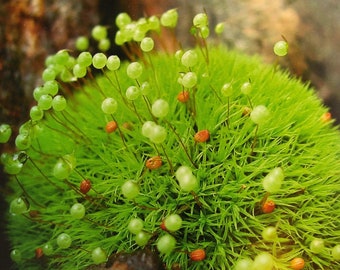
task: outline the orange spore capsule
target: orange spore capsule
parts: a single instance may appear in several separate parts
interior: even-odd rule
[[[197,249],[191,252],[190,253],[190,259],[193,261],[201,261],[205,259],[206,255],[206,253],[204,249]]]
[[[267,200],[263,203],[262,208],[262,212],[265,213],[269,213],[273,212],[276,206],[274,201],[270,200]]]
[[[292,260],[291,261],[290,265],[292,269],[296,270],[300,270],[304,268],[305,262],[303,258],[297,257]]]
[[[105,129],[107,133],[111,133],[115,131],[116,130],[118,126],[116,122],[114,121],[109,121],[106,125]]]
[[[324,124],[325,123],[329,122],[332,118],[332,116],[330,112],[327,112],[323,114],[321,118],[321,120]]]
[[[190,97],[189,92],[184,90],[185,91],[181,91],[177,96],[177,100],[182,103],[186,103],[189,99]]]
[[[160,156],[156,156],[149,158],[146,162],[146,167],[151,170],[157,169],[162,166],[162,160]]]
[[[208,130],[200,130],[202,131],[198,131],[194,136],[194,138],[195,142],[200,143],[205,142],[210,139],[210,134]]]
[[[41,247],[39,247],[35,249],[35,258],[38,259],[42,257],[43,255],[43,251]]]
[[[80,186],[80,192],[84,194],[88,193],[91,188],[91,181],[87,179],[85,179],[81,181]]]

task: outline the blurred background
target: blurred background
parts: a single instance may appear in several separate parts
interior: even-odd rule
[[[124,11],[129,13],[134,20],[142,16],[159,15],[169,8],[178,8],[180,23],[176,35],[184,48],[194,42],[188,32],[192,24],[192,18],[198,12],[205,12],[209,15],[211,30],[218,22],[225,22],[225,29],[220,40],[231,48],[250,54],[259,54],[267,63],[272,63],[276,60],[272,51],[273,44],[284,36],[290,44],[289,56],[280,59],[280,64],[305,82],[310,82],[324,102],[329,107],[333,117],[339,124],[340,116],[340,16],[340,2],[336,0],[311,1],[307,0],[140,0],[0,0],[0,123],[10,123],[15,131],[20,124],[26,121],[29,109],[34,103],[32,96],[33,89],[42,83],[40,78],[46,56],[64,48],[74,48],[75,39],[81,35],[88,35],[95,24],[107,25],[111,34],[115,32],[114,19],[118,13]],[[4,215],[8,210],[3,198],[9,190],[5,188],[6,179],[0,168],[0,188],[1,196],[0,211],[1,215],[0,222],[0,266],[9,269],[9,245],[6,240]],[[0,153],[12,146],[0,145]],[[170,45],[167,50],[176,50]],[[119,50],[113,50],[114,53],[120,54]]]

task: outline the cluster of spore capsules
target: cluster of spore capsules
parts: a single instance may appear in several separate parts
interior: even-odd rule
[[[223,31],[224,23],[217,24],[212,34],[206,12],[195,15],[190,33],[196,41],[197,46],[167,53],[155,48],[162,28],[175,29],[179,17],[176,8],[159,15],[133,21],[125,12],[116,17],[117,32],[114,39],[108,36],[108,27],[99,25],[93,28],[91,41],[86,37],[77,38],[75,50],[62,50],[46,59],[46,67],[42,75],[43,84],[34,89],[36,104],[31,108],[28,121],[22,124],[15,139],[16,151],[2,154],[1,159],[4,169],[10,176],[9,186],[13,191],[7,198],[9,202],[8,231],[12,249],[10,256],[19,269],[113,269],[123,262],[128,269],[232,269],[237,270],[340,269],[340,220],[339,175],[340,137],[325,108],[312,90],[276,67],[262,64],[259,59],[229,50],[224,45],[207,42],[209,35],[219,36]],[[132,259],[121,260],[135,254],[151,254],[160,260],[143,258],[141,268],[133,268]],[[113,40],[122,47],[129,59],[123,61],[116,55],[108,55]],[[5,144],[11,136],[11,127],[3,123],[0,128],[0,141]],[[284,40],[274,45],[274,52],[278,57],[287,54],[288,43]],[[101,52],[91,54],[88,49],[94,42]]]

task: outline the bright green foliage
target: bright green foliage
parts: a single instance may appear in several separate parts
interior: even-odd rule
[[[92,55],[84,51],[72,65],[67,63],[70,57],[66,51],[62,51],[49,60],[63,66],[66,72],[73,72],[73,66],[77,64],[88,69],[84,78],[77,81],[63,82],[60,73],[55,79],[66,102],[58,95],[52,102],[53,109],[43,111],[37,106],[31,107],[30,120],[19,133],[29,137],[29,145],[18,139],[18,153],[0,155],[5,171],[12,175],[9,184],[14,193],[5,196],[9,203],[19,198],[25,201],[11,207],[15,215],[8,213],[8,232],[14,254],[10,254],[20,269],[86,269],[99,263],[101,267],[112,253],[135,251],[144,247],[160,253],[160,258],[170,269],[175,263],[188,270],[208,269],[212,270],[237,269],[289,270],[291,258],[303,257],[306,263],[304,270],[323,269],[339,270],[340,214],[339,186],[340,164],[340,136],[338,130],[321,118],[327,110],[312,90],[276,67],[264,65],[258,58],[243,55],[220,46],[194,48],[175,54],[154,51],[146,56],[134,42],[136,51],[132,63],[100,54],[93,58],[94,67],[101,71],[91,72]],[[136,29],[148,31],[158,23],[156,19],[134,22],[125,14],[115,21],[120,28],[122,41],[127,42]],[[187,258],[190,251],[204,248],[207,257],[202,261],[196,262]],[[177,11],[173,10],[160,21],[169,28],[177,21]],[[158,155],[163,164],[154,171],[146,167],[146,161]],[[261,207],[268,197],[275,202],[275,210],[264,214]],[[194,140],[195,133],[209,129],[209,140],[198,143]],[[178,102],[177,96],[185,87],[191,98],[185,103]],[[114,120],[117,124],[117,132],[108,134],[105,130],[106,123]],[[37,247],[42,247],[45,260],[37,261],[32,255]],[[130,86],[140,91],[136,99],[125,92]],[[85,179],[91,182],[91,188],[82,193],[80,186]],[[200,15],[194,22],[202,28],[206,24],[204,15]],[[47,94],[39,88],[34,95],[37,100]],[[244,82],[251,83],[251,89],[244,88]],[[164,219],[168,230],[160,227]],[[314,239],[322,239],[323,246]],[[195,76],[186,78],[187,73]]]

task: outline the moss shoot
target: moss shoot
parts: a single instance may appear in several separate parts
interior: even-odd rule
[[[340,135],[330,119],[324,117],[328,111],[310,88],[277,67],[263,64],[260,59],[229,50],[222,45],[210,44],[207,39],[210,33],[206,13],[195,16],[191,33],[197,41],[197,46],[170,53],[155,49],[154,38],[162,27],[173,28],[179,18],[177,10],[171,10],[158,17],[154,16],[134,21],[126,14],[119,14],[116,22],[119,29],[114,39],[126,52],[132,61],[120,61],[118,56],[100,52],[96,54],[86,51],[89,43],[86,37],[79,39],[76,47],[84,52],[74,53],[64,49],[47,59],[43,78],[45,83],[34,90],[34,97],[38,103],[30,110],[30,119],[22,125],[15,141],[17,150],[13,153],[2,153],[1,158],[5,171],[11,176],[9,186],[14,192],[6,197],[9,203],[8,230],[12,248],[11,256],[19,269],[100,269],[105,266],[112,269],[119,264],[120,253],[134,254],[145,251],[159,257],[161,263],[156,267],[144,269],[233,269],[238,270],[339,269],[340,219],[339,180]],[[99,47],[106,51],[108,38],[106,27],[96,27],[92,34]],[[0,130],[3,143],[10,135],[7,125]]]

